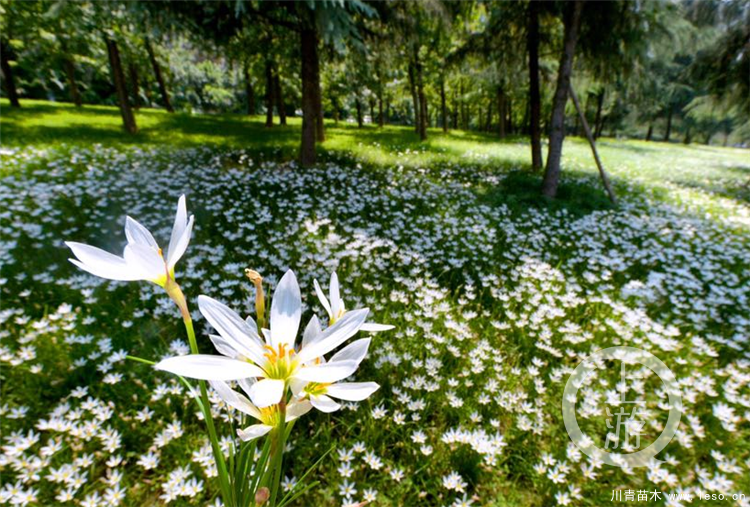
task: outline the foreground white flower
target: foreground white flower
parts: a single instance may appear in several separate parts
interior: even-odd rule
[[[331,398],[335,398],[347,401],[363,401],[381,387],[374,382],[332,383],[309,382],[293,380],[290,386],[295,397],[302,399],[308,398],[313,406],[323,412],[334,412],[342,406]],[[367,354],[371,339],[367,338],[357,340],[343,348],[331,357],[327,364],[331,365],[337,363],[355,361],[358,367]],[[313,317],[305,331],[303,339],[303,346],[314,343],[320,339],[322,332],[317,317]],[[324,363],[325,359],[321,357],[315,360],[316,363]]]
[[[94,275],[107,279],[124,281],[147,280],[164,287],[169,279],[173,279],[175,266],[184,253],[190,241],[194,217],[187,218],[186,202],[184,194],[179,199],[174,223],[165,261],[161,249],[148,229],[129,216],[126,219],[125,231],[128,242],[121,258],[115,255],[93,246],[75,242],[65,242],[77,259],[69,259],[73,264]]]
[[[249,441],[264,436],[279,425],[281,412],[278,405],[262,408],[255,406],[248,398],[232,389],[224,381],[211,381],[210,384],[226,404],[258,420],[261,424],[255,424],[243,429],[238,429],[237,434],[244,441]],[[307,400],[293,401],[286,406],[284,419],[286,423],[290,422],[308,412],[311,408],[311,403]],[[255,384],[250,381],[244,380],[239,382],[240,386],[249,396]]]
[[[252,378],[259,379],[248,390],[249,397],[257,407],[264,408],[279,403],[291,381],[312,382],[327,384],[333,383],[352,375],[357,369],[359,362],[353,358],[326,363],[319,359],[345,342],[361,328],[370,310],[364,309],[351,311],[333,325],[322,331],[309,332],[309,339],[303,341],[299,349],[294,348],[301,318],[301,299],[299,286],[294,273],[290,270],[282,277],[274,294],[271,307],[270,329],[262,329],[263,339],[258,335],[256,324],[250,319],[244,320],[235,312],[222,303],[203,295],[198,298],[200,311],[219,334],[210,337],[221,356],[197,354],[167,358],[157,364],[155,368],[186,377],[214,381],[225,381]]]
[[[340,287],[338,278],[335,270],[331,275],[329,286],[329,296],[327,299],[317,280],[313,280],[316,293],[321,303],[327,311],[329,318],[329,325],[333,325],[347,313],[344,302],[340,295]],[[389,330],[394,328],[394,326],[374,323],[364,323],[361,328],[362,331],[376,332]]]

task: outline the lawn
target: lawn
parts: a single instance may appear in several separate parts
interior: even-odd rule
[[[328,124],[319,165],[302,169],[295,162],[300,122],[267,130],[258,116],[169,114],[154,110],[138,111],[139,135],[125,135],[116,109],[27,101],[16,111],[0,100],[0,160],[0,355],[1,403],[0,503],[39,505],[217,505],[216,468],[189,392],[176,378],[125,358],[128,354],[155,360],[189,351],[179,312],[159,287],[143,282],[106,282],[74,267],[63,241],[84,242],[120,254],[126,214],[147,226],[162,245],[168,240],[178,197],[184,193],[195,222],[192,240],[175,273],[189,303],[202,352],[214,354],[207,325],[195,303],[200,293],[220,300],[244,316],[253,314],[252,289],[242,270],[257,269],[273,289],[286,269],[294,269],[302,289],[303,325],[314,315],[329,321],[312,288],[315,278],[325,287],[332,271],[337,271],[347,309],[368,307],[373,321],[396,327],[374,335],[355,380],[379,382],[381,388],[362,403],[349,402],[332,415],[314,411],[297,421],[289,441],[285,486],[290,488],[321,455],[332,449],[313,474],[320,483],[297,506],[339,506],[371,500],[373,506],[520,506],[630,504],[610,500],[614,490],[660,491],[662,504],[681,505],[664,494],[750,494],[750,159],[747,150],[613,139],[599,140],[600,153],[621,202],[616,208],[605,199],[587,143],[574,137],[565,141],[560,199],[549,201],[537,196],[542,175],[531,173],[526,138],[499,140],[487,133],[430,131],[428,142],[420,142],[411,128]],[[581,453],[566,434],[560,407],[567,378],[582,358],[599,349],[620,344],[652,352],[674,371],[682,400],[680,429],[663,453],[643,468],[616,468]],[[646,395],[650,419],[643,438],[652,441],[665,425],[665,393],[653,376],[618,384],[620,372],[601,367],[579,396],[589,415],[578,423],[603,448],[608,430],[605,415],[618,395]],[[211,395],[227,449],[241,416]]]

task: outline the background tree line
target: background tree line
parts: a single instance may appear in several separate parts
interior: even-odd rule
[[[359,125],[410,124],[422,140],[432,128],[486,131],[501,137],[528,135],[534,169],[545,168],[545,194],[555,195],[563,137],[584,132],[569,96],[575,92],[594,137],[622,135],[650,140],[745,144],[750,138],[750,3],[739,0],[686,0],[671,2],[590,1],[542,2],[536,0],[512,2],[488,1],[452,2],[437,0],[257,2],[245,0],[152,2],[37,0],[0,0],[3,94],[18,108],[26,97],[71,102],[82,108],[89,104],[119,105],[127,131],[137,132],[137,108],[158,107],[173,111],[263,114],[268,128],[284,125],[288,116],[303,116],[300,157],[305,165],[315,161],[315,144],[326,141],[324,118]],[[543,138],[547,140],[547,161],[542,158]]]

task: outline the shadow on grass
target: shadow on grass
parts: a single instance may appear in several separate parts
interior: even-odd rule
[[[540,190],[543,176],[528,169],[510,171],[496,186],[478,186],[476,190],[479,200],[487,204],[496,206],[505,203],[513,212],[523,212],[531,208],[544,209],[552,212],[565,210],[573,216],[578,217],[597,211],[614,209],[603,188],[578,180],[565,179],[559,184],[557,197],[553,199],[542,196]]]

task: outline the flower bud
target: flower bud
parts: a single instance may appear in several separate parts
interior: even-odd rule
[[[256,491],[255,498],[255,503],[256,507],[260,507],[264,505],[268,500],[270,496],[270,490],[266,487],[261,487]]]
[[[262,283],[262,276],[257,271],[248,268],[244,271],[251,283],[253,283],[255,287],[255,300],[256,318],[258,329],[258,333],[262,334],[262,328],[265,327],[265,301]]]

